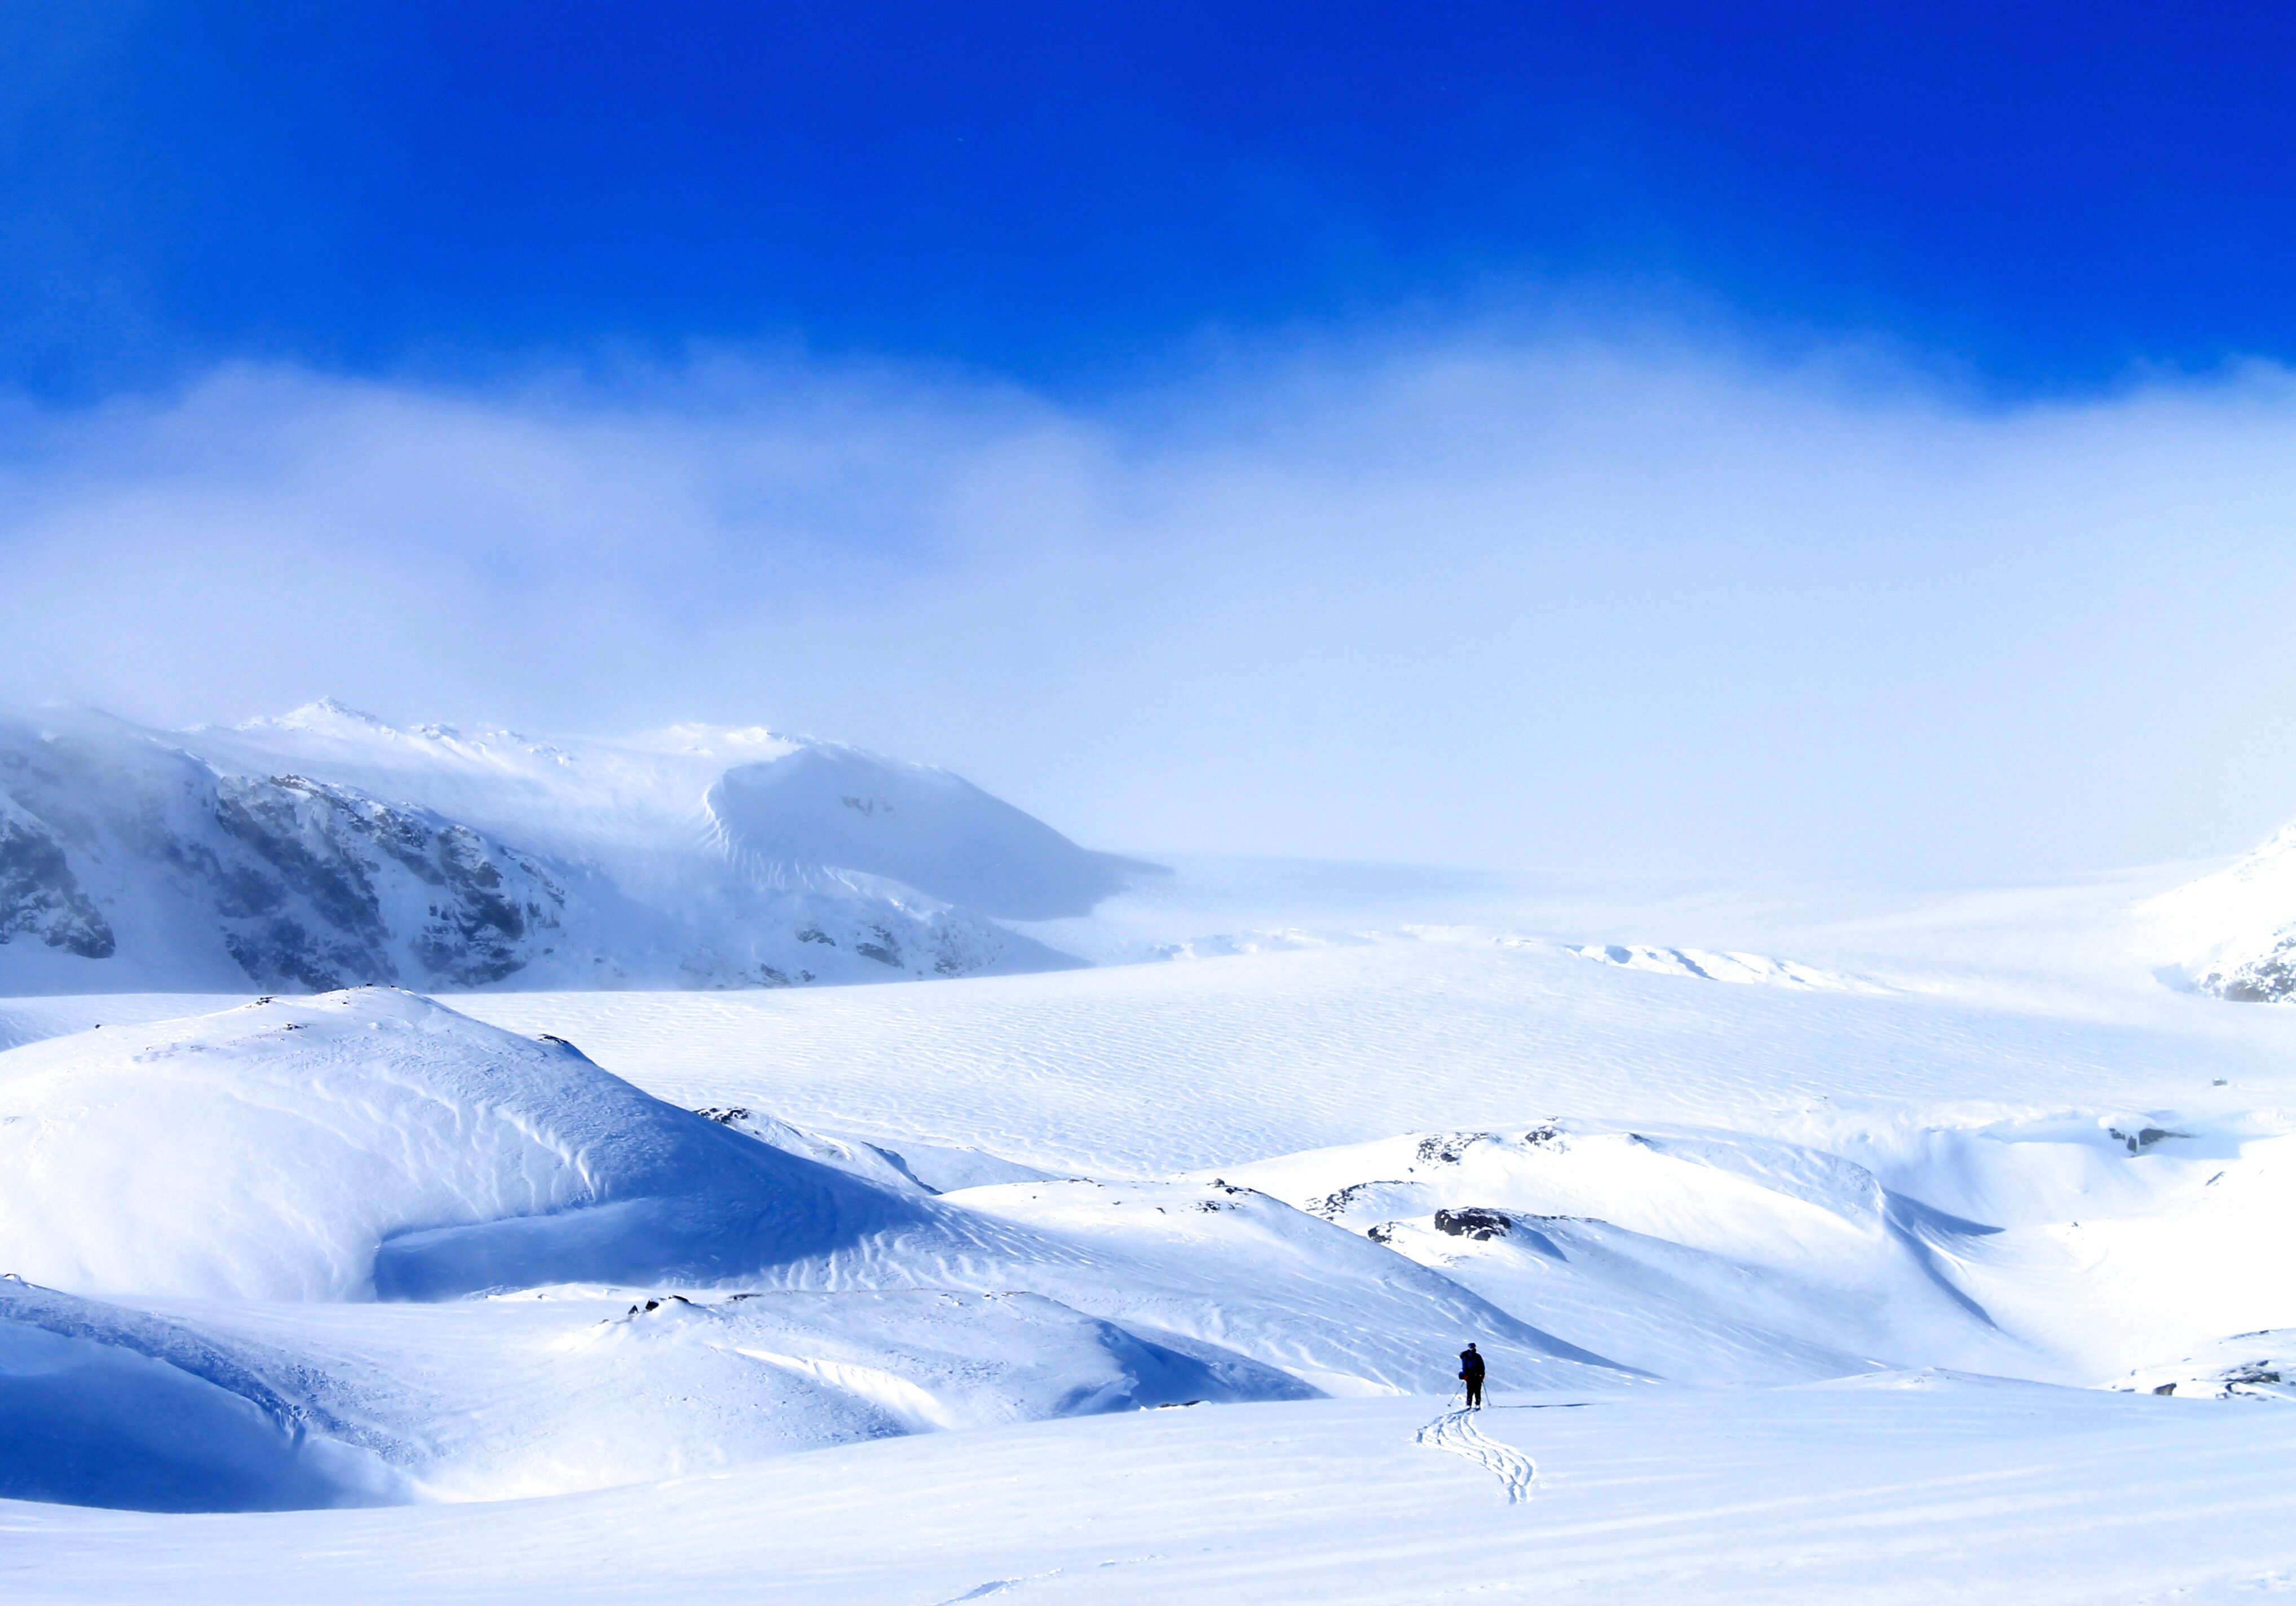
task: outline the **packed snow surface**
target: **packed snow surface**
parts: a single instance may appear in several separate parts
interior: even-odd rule
[[[2296,1015],[2162,982],[2161,875],[1857,910],[1692,889],[1186,862],[1074,914],[1072,880],[1012,883],[1033,941],[1115,964],[903,987],[733,991],[37,996],[0,1001],[1,1270],[0,1421],[0,1553],[12,1601],[584,1600],[642,1586],[695,1600],[1417,1602],[1472,1594],[1591,1601],[2241,1601],[2296,1588],[2296,1417],[2286,1411],[2296,1307]],[[758,832],[739,847],[760,886],[822,846]],[[1489,1408],[1456,1409],[1454,1356],[1471,1339],[1490,1360]],[[896,853],[855,877],[923,876]]]
[[[1600,1401],[1521,1399],[1480,1413],[1476,1435],[1532,1463],[1527,1498],[1513,1504],[1499,1469],[1418,1438],[1444,1409],[1439,1399],[1343,1400],[1159,1411],[861,1444],[628,1488],[496,1506],[434,1505],[214,1520],[27,1505],[0,1506],[11,1599],[38,1606],[164,1597],[188,1606],[304,1606],[308,1602],[617,1602],[638,1594],[693,1602],[954,1606],[954,1602],[1371,1606],[1495,1598],[1611,1606],[1621,1602],[2146,1603],[2271,1602],[2296,1587],[2286,1412],[1899,1372],[1857,1388],[1708,1392]]]

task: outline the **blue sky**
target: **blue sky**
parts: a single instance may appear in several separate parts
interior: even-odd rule
[[[574,352],[676,352],[693,340],[794,342],[815,353],[939,362],[1081,394],[1271,330],[1508,314],[1560,293],[1690,307],[1758,340],[1877,335],[2008,396],[2117,382],[2137,363],[2194,368],[2295,348],[2296,12],[2269,4],[25,4],[7,8],[0,156],[0,381],[59,397],[172,381],[217,359],[259,356],[357,373],[464,374]]]
[[[2235,852],[2296,814],[2296,10],[2260,5],[955,6],[45,4],[0,9],[0,701],[84,701],[160,723],[240,718],[332,694],[389,717],[603,733],[690,719],[780,725],[952,766],[1101,847],[1969,884]]]

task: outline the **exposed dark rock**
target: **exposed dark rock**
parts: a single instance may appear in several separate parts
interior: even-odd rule
[[[1462,1132],[1425,1136],[1418,1144],[1416,1153],[1420,1161],[1431,1163],[1457,1163],[1467,1149],[1478,1143],[1490,1141],[1494,1135],[1485,1132]]]
[[[427,811],[398,807],[350,789],[291,775],[269,778],[219,777],[214,815],[226,837],[245,851],[236,863],[217,858],[211,873],[221,914],[240,924],[225,938],[230,952],[258,983],[282,979],[319,991],[360,980],[399,981],[393,938],[402,938],[419,979],[432,985],[474,987],[502,979],[527,965],[535,932],[557,929],[566,895],[532,860]],[[426,893],[410,930],[394,931],[382,899],[410,879]]]
[[[2147,1126],[2134,1133],[2127,1132],[2116,1127],[2108,1127],[2109,1134],[2113,1139],[2124,1143],[2129,1154],[2136,1154],[2164,1140],[2189,1138],[2191,1135],[2161,1127]]]
[[[2267,952],[2251,959],[2228,971],[2210,973],[2199,979],[2197,987],[2230,1001],[2264,1003],[2296,1002],[2296,929],[2283,933]]]
[[[48,946],[86,959],[99,960],[112,956],[117,946],[113,931],[94,904],[81,889],[61,841],[47,826],[0,798],[0,945],[19,935],[36,937]]]
[[[1352,1207],[1356,1200],[1366,1190],[1376,1187],[1409,1185],[1397,1179],[1366,1181],[1349,1185],[1328,1195],[1308,1207],[1311,1212],[1329,1220],[1336,1221]]]
[[[1437,1230],[1450,1235],[1466,1237],[1477,1241],[1486,1241],[1506,1235],[1513,1230],[1513,1223],[1508,1216],[1496,1209],[1470,1207],[1457,1209],[1442,1209],[1434,1212],[1433,1224]]]

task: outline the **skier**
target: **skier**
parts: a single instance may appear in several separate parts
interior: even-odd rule
[[[1485,1371],[1485,1364],[1474,1343],[1470,1342],[1459,1356],[1461,1369],[1457,1375],[1464,1381],[1467,1408],[1480,1409]]]

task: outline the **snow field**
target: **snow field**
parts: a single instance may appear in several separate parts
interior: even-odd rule
[[[66,1291],[0,1298],[0,1398],[112,1478],[12,1489],[142,1506],[415,1505],[205,1519],[0,1504],[0,1524],[50,1600],[120,1599],[197,1550],[215,1599],[482,1599],[626,1592],[633,1577],[701,1599],[1419,1601],[1469,1592],[1587,1600],[2244,1600],[2295,1584],[2284,1381],[2296,1281],[2283,1240],[2295,1197],[2296,1013],[2172,991],[2100,941],[2058,949],[2047,922],[1986,932],[1964,913],[1916,942],[1901,927],[1794,943],[1793,972],[1593,963],[1570,942],[1462,926],[1230,942],[1231,957],[903,987],[765,993],[474,995],[441,1007],[384,989],[252,1005],[149,996],[0,1001],[0,1266]],[[205,1463],[90,1405],[103,1397],[152,1401],[142,1419],[218,1422]],[[1492,1358],[1492,1410],[1446,1420],[1453,1355],[1470,1337]],[[2048,968],[1995,970],[1999,954],[2058,955]]]
[[[1529,1498],[1510,1504],[1505,1482],[1480,1463],[1414,1442],[1441,1406],[1436,1399],[1343,1400],[1160,1411],[855,1445],[638,1487],[507,1504],[194,1519],[0,1504],[11,1600],[38,1606],[148,1597],[154,1578],[183,1606],[386,1602],[620,1601],[636,1590],[686,1602],[918,1606],[969,1600],[1258,1606],[1271,1600],[1390,1606],[1456,1597],[1602,1603],[1656,1599],[1741,1603],[2214,1602],[2272,1600],[2296,1582],[2287,1422],[2278,1410],[1897,1373],[1857,1387],[1653,1394],[1594,1400],[1494,1396],[1476,1430],[1538,1463]]]
[[[1983,1124],[2081,1111],[2227,1116],[2296,1099],[2296,1012],[2227,1009],[2217,1000],[2166,992],[2129,1009],[2113,994],[2079,1012],[1966,992],[1869,996],[1741,986],[1589,964],[1563,949],[1457,936],[1041,975],[969,979],[964,986],[737,994],[482,994],[448,997],[454,1007],[521,1033],[554,1031],[657,1095],[688,1107],[734,1102],[873,1141],[970,1144],[1047,1169],[1101,1176],[1163,1176],[1415,1132],[1527,1127],[1554,1114],[1768,1133],[1843,1104],[1882,1103],[1877,1126],[1909,1110],[1923,1130],[1959,1107],[1981,1106]]]

